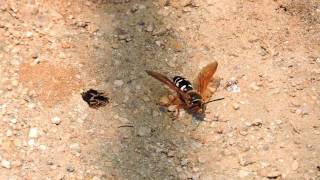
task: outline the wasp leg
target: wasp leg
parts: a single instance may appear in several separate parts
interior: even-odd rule
[[[175,119],[178,119],[180,114],[180,107],[181,109],[180,104],[178,104],[176,108],[176,112]]]

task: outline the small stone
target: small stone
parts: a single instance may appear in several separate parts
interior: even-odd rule
[[[177,108],[177,106],[176,105],[172,105],[168,107],[168,111],[171,112],[175,112]]]
[[[153,25],[148,25],[146,28],[147,33],[148,32],[152,32],[154,29]]]
[[[11,167],[11,162],[7,160],[2,160],[1,162],[1,166],[5,168],[10,169]]]
[[[169,152],[168,150],[167,157],[174,157],[175,153],[175,151],[170,150]]]
[[[153,32],[152,35],[155,36],[161,36],[165,35],[168,30],[166,29],[168,28],[160,28],[160,29]]]
[[[292,164],[291,166],[293,171],[295,171],[299,168],[299,164],[297,160],[295,160]]]
[[[44,145],[40,145],[39,148],[41,151],[44,151],[48,148]]]
[[[115,43],[112,43],[111,46],[113,49],[119,49],[119,44]]]
[[[27,32],[25,32],[25,37],[30,38],[33,36],[33,33],[29,31]]]
[[[257,91],[260,89],[258,85],[254,82],[249,85],[249,86],[252,90]]]
[[[239,158],[239,162],[241,166],[246,166],[254,163],[256,162],[252,159],[253,158],[247,155],[243,155],[245,156],[240,156]]]
[[[66,169],[68,173],[69,172],[74,172],[75,170],[75,169],[72,165],[68,165]]]
[[[260,173],[260,176],[274,179],[275,178],[279,177],[281,175],[280,171],[274,168],[265,168],[261,170],[260,169],[259,175]]]
[[[129,10],[133,13],[134,13],[139,10],[139,6],[140,5],[137,4],[133,5],[133,7]]]
[[[101,179],[99,176],[95,176],[91,179],[94,180],[101,180]]]
[[[197,172],[201,169],[198,167],[193,167],[192,171],[195,172]]]
[[[10,129],[6,131],[6,135],[7,137],[11,137],[13,134],[13,133]]]
[[[17,123],[17,119],[13,118],[14,119],[10,119],[10,123],[15,124]]]
[[[71,151],[75,152],[80,153],[81,151],[80,145],[78,143],[74,143],[69,146],[71,150]]]
[[[233,103],[233,105],[232,105],[234,110],[239,110],[240,106],[238,103]]]
[[[86,29],[87,29],[89,33],[94,33],[98,31],[99,31],[99,27],[97,25],[90,23],[90,25],[89,23],[87,27],[86,25]]]
[[[61,52],[59,54],[59,58],[61,59],[65,59],[66,57],[65,53]]]
[[[238,174],[240,178],[241,177],[243,178],[249,175],[251,173],[249,171],[243,170],[239,170]]]
[[[28,145],[32,147],[35,146],[35,140],[33,139],[31,139],[28,141]]]
[[[157,40],[156,42],[155,40],[156,45],[160,47],[162,43],[160,42],[162,41]]]
[[[137,135],[142,137],[146,136],[150,136],[151,134],[151,128],[143,126],[141,127],[139,127],[137,131]]]
[[[204,155],[200,155],[198,158],[199,163],[203,163],[207,162],[208,158],[208,157]]]
[[[250,125],[251,126],[256,126],[261,127],[262,125],[262,120],[258,118],[254,120]]]
[[[16,80],[14,80],[13,79],[12,84],[13,87],[17,87],[19,84],[20,83]]]
[[[188,163],[188,159],[182,159],[180,162],[181,166],[186,166]]]
[[[38,129],[35,127],[31,128],[30,127],[29,134],[29,138],[38,138],[39,134]]]
[[[115,86],[119,87],[123,85],[125,83],[121,80],[115,80],[114,83]]]
[[[52,123],[56,125],[59,125],[61,123],[61,119],[60,118],[56,116],[55,118],[54,116],[51,120]]]

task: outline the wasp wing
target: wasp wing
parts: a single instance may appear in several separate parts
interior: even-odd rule
[[[197,90],[199,92],[206,102],[206,98],[207,99],[211,97],[207,97],[212,95],[213,94],[209,92],[208,87],[209,84],[212,79],[217,69],[218,65],[219,64],[215,61],[202,68],[202,69],[198,75],[197,80],[196,78]]]
[[[182,91],[169,79],[165,76],[159,73],[147,70],[146,69],[147,74],[158,80],[166,85],[171,89],[175,91],[178,95],[185,99],[187,98],[186,93]]]

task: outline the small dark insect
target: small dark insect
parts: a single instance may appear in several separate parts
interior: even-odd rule
[[[151,71],[146,71],[149,75],[163,83],[169,87],[169,88],[177,93],[177,96],[169,100],[172,101],[167,104],[172,104],[177,105],[177,110],[179,115],[179,109],[183,108],[188,112],[192,114],[199,114],[199,113],[203,114],[205,110],[205,105],[213,101],[221,100],[222,98],[209,101],[207,100],[211,97],[212,93],[208,87],[211,80],[212,80],[213,76],[217,69],[218,63],[214,61],[203,68],[199,74],[196,80],[197,87],[195,91],[189,81],[184,78],[180,76],[175,76],[172,81],[165,76],[159,73]]]
[[[89,107],[94,108],[98,108],[104,106],[109,103],[109,99],[105,94],[104,92],[100,92],[96,90],[90,89],[88,91],[81,93],[83,100],[87,102],[89,106]]]

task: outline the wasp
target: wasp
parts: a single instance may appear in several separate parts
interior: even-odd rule
[[[168,99],[171,101],[167,105],[173,104],[177,106],[177,117],[179,114],[179,109],[185,109],[189,113],[194,114],[199,113],[203,114],[207,103],[215,101],[225,99],[223,98],[215,99],[211,101],[208,101],[212,94],[212,91],[210,91],[209,85],[213,78],[218,66],[218,63],[215,61],[202,68],[195,81],[196,83],[196,88],[193,88],[192,84],[185,78],[181,76],[176,76],[171,80],[166,76],[156,72],[147,70],[147,74],[158,80],[164,84],[170,89],[174,91],[177,95],[172,97],[174,98]]]

